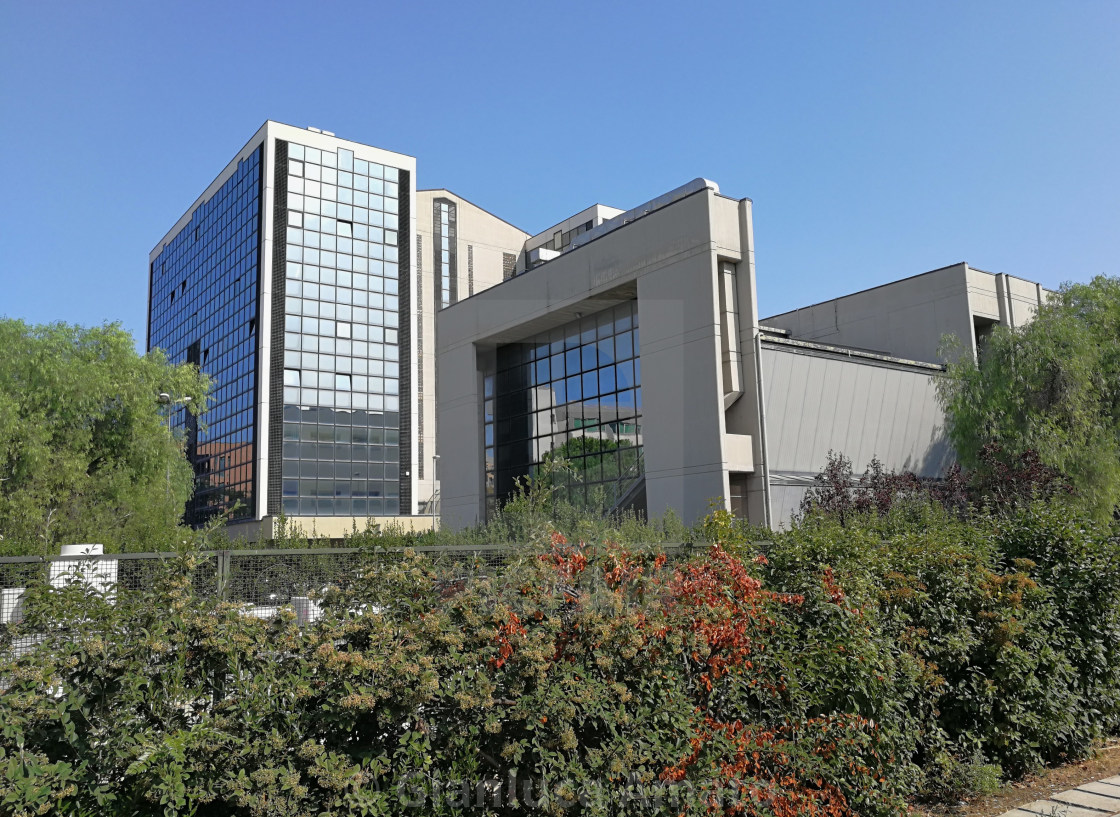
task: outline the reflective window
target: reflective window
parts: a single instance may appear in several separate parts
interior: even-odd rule
[[[260,207],[261,154],[259,150],[240,163],[231,177],[205,202],[199,205],[187,223],[166,245],[153,262],[149,316],[150,346],[164,349],[173,363],[193,363],[210,376],[214,385],[203,428],[181,409],[172,413],[172,423],[183,437],[196,477],[194,494],[186,507],[185,522],[198,526],[216,516],[251,517],[255,512],[255,422],[258,313],[257,309],[260,238],[258,231]],[[297,177],[302,171],[302,154],[292,152],[288,170]],[[300,236],[300,220],[290,221],[295,237]],[[285,323],[292,327],[300,318],[290,316]],[[298,261],[288,273],[298,273]]]
[[[484,378],[485,481],[489,511],[513,492],[517,478],[536,473],[546,462],[564,459],[571,465],[570,473],[560,472],[561,490],[576,506],[609,509],[644,472],[642,452],[642,416],[637,334],[637,301],[632,301],[564,325],[520,343],[498,347],[496,370]]]
[[[283,438],[314,441],[314,447],[284,447],[284,512],[289,514],[392,515],[399,513],[399,381],[395,376],[399,352],[396,330],[388,338],[384,325],[397,326],[397,234],[385,235],[384,177],[387,172],[395,186],[398,171],[355,158],[349,150],[315,151],[302,146],[304,190],[301,202],[294,203],[289,192],[288,210],[300,220],[289,220],[288,255],[301,255],[292,259],[285,300],[288,318],[302,321],[296,331],[286,320],[289,336],[298,331],[299,343],[284,342],[299,358],[297,386],[285,378]],[[367,191],[376,182],[379,201],[370,201]],[[394,367],[392,378],[381,377],[388,365]],[[385,292],[393,299],[391,305],[384,304]]]

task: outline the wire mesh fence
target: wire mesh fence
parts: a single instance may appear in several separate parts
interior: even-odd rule
[[[344,585],[366,571],[402,558],[403,548],[307,548],[222,550],[205,552],[191,571],[191,584],[199,596],[242,604],[246,615],[269,619],[287,605],[294,610],[300,625],[316,621],[322,613],[318,601],[331,586]],[[17,639],[10,638],[12,626],[22,622],[27,589],[44,583],[59,589],[70,582],[80,582],[114,599],[152,586],[177,554],[168,552],[100,555],[0,557],[0,644],[20,652],[33,648],[37,637],[24,634]],[[438,564],[453,568],[449,573],[459,583],[481,574],[497,574],[525,552],[525,546],[505,544],[499,545],[439,546],[411,548]],[[692,546],[685,543],[657,546],[673,558],[686,557]]]

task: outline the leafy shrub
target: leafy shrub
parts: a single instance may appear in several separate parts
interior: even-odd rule
[[[1106,530],[1086,522],[1057,501],[1030,500],[1021,495],[1001,508],[974,509],[963,517],[919,492],[894,495],[888,507],[842,514],[814,511],[790,531],[777,534],[768,548],[764,579],[769,587],[815,599],[814,586],[834,587],[862,615],[864,641],[855,644],[820,610],[805,605],[806,620],[798,634],[802,642],[835,645],[835,652],[807,649],[819,679],[813,689],[826,708],[865,714],[875,709],[894,713],[880,722],[902,757],[914,764],[915,790],[935,798],[954,798],[964,789],[987,787],[995,766],[1012,777],[1043,764],[1086,755],[1093,743],[1117,728],[1120,657],[1120,544]]]
[[[81,586],[30,589],[24,622],[0,640],[0,802],[5,813],[261,815],[418,813],[884,815],[904,814],[903,794],[947,801],[992,788],[1000,777],[1079,755],[1120,724],[1120,543],[1109,529],[1083,522],[1066,505],[1018,494],[1015,502],[955,508],[921,487],[910,492],[875,488],[893,484],[869,468],[868,484],[886,498],[842,515],[813,510],[792,530],[772,535],[716,509],[692,532],[675,520],[588,519],[531,485],[488,528],[463,536],[464,545],[523,541],[501,569],[448,555],[388,552],[419,539],[396,531],[357,531],[351,541],[365,546],[361,570],[322,592],[323,618],[301,630],[288,610],[265,622],[205,597],[196,567],[207,555],[189,546],[148,589],[110,600]],[[21,658],[10,653],[11,638],[25,633],[42,642]],[[659,543],[706,539],[708,547],[663,552]],[[455,543],[445,531],[418,541]]]
[[[1068,500],[1070,513],[1081,515],[1074,488],[1061,472],[1042,463],[1037,453],[1031,449],[1012,457],[997,444],[991,442],[978,453],[978,467],[966,474],[958,463],[951,466],[941,479],[920,478],[911,472],[890,472],[874,457],[861,477],[855,478],[850,460],[842,454],[830,451],[825,465],[803,497],[797,521],[804,521],[815,515],[827,516],[843,524],[870,515],[885,517],[895,509],[911,515],[928,504],[936,505],[961,518],[976,510],[1009,511],[1039,500]]]
[[[670,508],[661,519],[650,519],[630,511],[610,515],[591,513],[567,501],[565,492],[558,487],[561,481],[555,472],[565,472],[570,466],[563,459],[549,459],[536,477],[519,481],[516,491],[503,506],[484,523],[468,529],[458,530],[439,529],[421,532],[409,531],[394,525],[356,530],[348,537],[348,544],[355,546],[388,548],[411,547],[516,545],[546,539],[554,530],[574,541],[618,541],[637,545],[690,543],[694,534]]]
[[[624,547],[610,540],[575,546],[554,532],[498,573],[478,564],[373,554],[354,579],[327,592],[323,619],[301,631],[287,612],[268,622],[246,617],[235,605],[211,603],[193,593],[190,578],[198,554],[187,553],[150,590],[112,602],[81,587],[33,590],[24,627],[45,639],[33,653],[0,664],[6,688],[0,698],[0,802],[7,813],[194,814],[397,814],[411,806],[426,814],[463,814],[481,797],[487,813],[559,814],[576,805],[586,814],[707,814],[719,802],[744,814],[898,815],[903,809],[882,728],[857,713],[806,710],[789,634],[804,598],[768,591],[752,573],[757,567],[716,547],[699,557],[674,563],[654,548]],[[515,812],[509,801],[510,785],[525,809]],[[476,782],[462,801],[461,780]]]

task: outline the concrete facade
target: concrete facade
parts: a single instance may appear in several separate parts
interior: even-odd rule
[[[443,525],[469,526],[485,519],[495,471],[501,475],[503,410],[491,384],[500,359],[521,348],[509,373],[525,372],[522,388],[530,418],[537,416],[536,456],[556,438],[568,442],[580,431],[570,417],[592,417],[604,430],[591,440],[616,441],[606,430],[612,408],[562,400],[555,388],[547,389],[540,409],[542,387],[533,378],[551,351],[553,370],[564,348],[555,327],[584,328],[623,303],[634,302],[640,331],[639,433],[631,441],[642,446],[645,510],[653,517],[671,509],[691,524],[709,511],[711,501],[722,501],[753,522],[777,528],[788,524],[831,450],[848,456],[859,471],[875,457],[887,468],[938,478],[953,461],[935,383],[945,370],[937,351],[944,334],[955,333],[972,355],[993,325],[1019,326],[1030,319],[1049,294],[1037,284],[959,264],[810,307],[758,320],[751,200],[726,198],[711,181],[698,180],[627,212],[615,212],[555,250],[556,233],[584,218],[585,212],[530,240],[550,252],[530,260],[528,272],[448,308],[438,314],[439,408]],[[553,436],[540,434],[543,416],[551,416]]]
[[[899,357],[922,361],[942,360],[939,350],[943,335],[953,334],[961,343],[963,351],[974,355],[986,332],[994,325],[1017,327],[1029,321],[1049,294],[1041,285],[1005,274],[995,274],[972,268],[963,262],[831,300],[762,319],[763,325],[787,330],[798,338],[877,351]]]
[[[672,203],[589,240],[541,266],[441,312],[438,318],[439,380],[443,523],[455,526],[473,525],[485,515],[483,418],[483,379],[499,346],[519,341],[550,327],[636,298],[640,317],[647,512],[657,515],[671,508],[691,519],[705,512],[711,499],[729,494],[729,474],[756,475],[758,457],[752,440],[757,434],[757,408],[742,398],[742,360],[754,358],[758,344],[751,238],[751,203],[722,197],[714,184],[701,180],[683,189]],[[736,383],[725,377],[724,359],[732,360],[729,349],[735,349]],[[720,295],[730,287],[726,310],[719,309]],[[762,486],[751,486],[761,511]]]
[[[455,277],[455,292],[458,298],[467,298],[524,271],[524,246],[529,234],[446,189],[417,191],[417,265],[414,276],[418,295],[417,376],[417,409],[418,447],[415,459],[420,513],[436,514],[439,508],[439,458],[437,446],[436,386],[438,362],[436,354],[436,316],[440,308],[439,255],[442,251],[439,232],[435,229],[434,216],[436,202],[454,203],[455,229],[453,252],[456,264],[450,271]]]
[[[619,209],[600,204],[595,204],[535,235],[526,239],[524,246],[526,265],[521,269],[529,268],[552,258],[569,247],[574,239],[622,213]]]

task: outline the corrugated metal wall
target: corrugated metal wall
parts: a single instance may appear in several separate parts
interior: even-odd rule
[[[772,515],[775,525],[786,523],[799,506],[805,490],[825,464],[830,449],[850,458],[858,475],[876,455],[888,470],[909,470],[921,476],[940,477],[955,458],[944,433],[944,416],[935,394],[935,373],[876,361],[841,358],[827,354],[762,345],[762,354]]]

